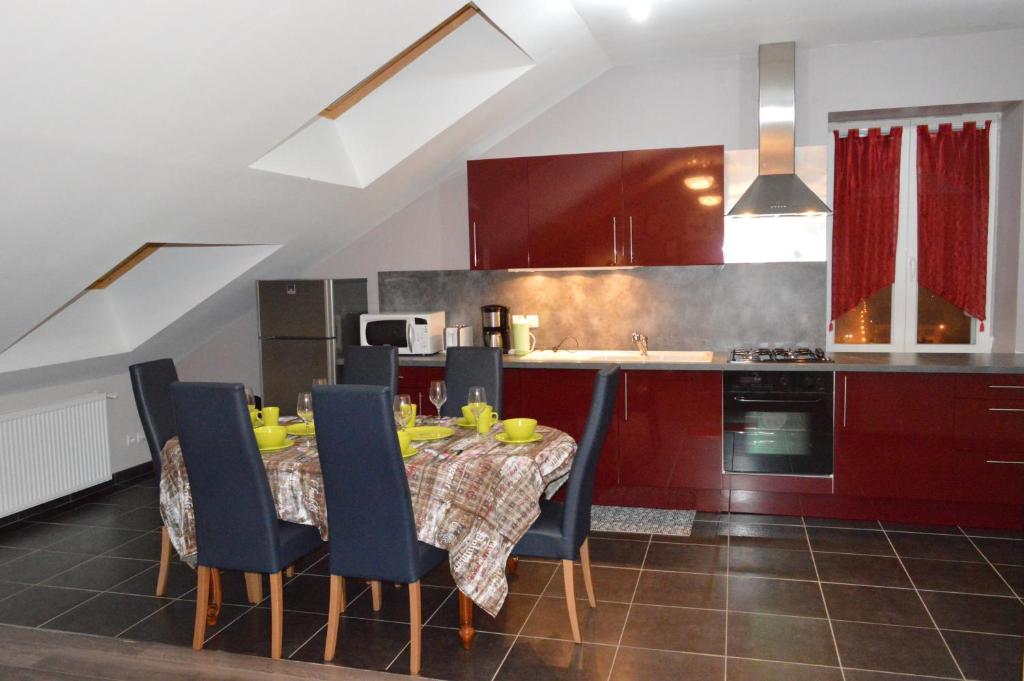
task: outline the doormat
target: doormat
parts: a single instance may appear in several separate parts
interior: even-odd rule
[[[678,536],[690,536],[695,515],[695,510],[673,510],[645,508],[593,505],[591,513],[591,529],[597,531],[642,534],[654,534]]]

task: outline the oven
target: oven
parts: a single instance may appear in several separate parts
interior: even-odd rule
[[[776,475],[831,476],[833,472],[833,413],[834,373],[830,371],[723,371],[723,470],[727,473]]]

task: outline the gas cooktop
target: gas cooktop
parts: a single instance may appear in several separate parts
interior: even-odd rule
[[[834,361],[826,356],[822,348],[775,348],[759,347],[757,348],[737,348],[732,351],[730,358],[730,363],[747,363],[751,364],[766,363],[830,363]]]

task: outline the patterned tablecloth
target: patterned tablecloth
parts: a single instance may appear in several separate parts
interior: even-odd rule
[[[486,436],[454,426],[454,419],[443,419],[444,424],[453,427],[456,434],[443,440],[415,443],[420,453],[405,461],[419,540],[449,551],[452,576],[458,587],[488,614],[497,615],[509,591],[504,568],[512,548],[539,515],[541,494],[552,495],[567,478],[577,446],[572,437],[556,429],[537,426],[544,440],[526,445],[504,445],[493,438],[499,427]],[[307,447],[299,438],[292,447],[264,456],[270,487],[280,519],[315,526],[326,541],[328,534],[323,482],[315,440]],[[194,520],[189,483],[177,438],[171,438],[163,448],[160,488],[160,511],[173,545],[184,561],[194,566],[196,554]]]

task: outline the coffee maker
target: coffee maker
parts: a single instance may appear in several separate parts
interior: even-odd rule
[[[481,306],[483,339],[484,346],[501,348],[503,353],[508,353],[511,347],[510,319],[508,307],[492,304]]]

